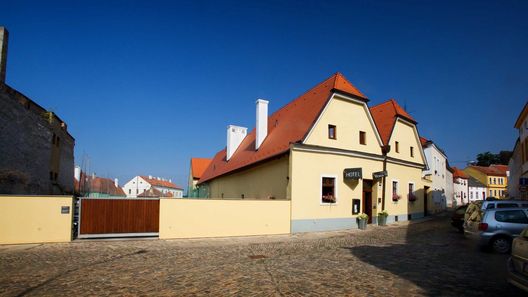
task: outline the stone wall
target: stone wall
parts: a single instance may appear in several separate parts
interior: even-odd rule
[[[73,192],[73,181],[74,159],[73,153],[74,143],[73,137],[67,132],[65,123],[55,115],[49,113],[43,108],[22,94],[6,85],[1,83],[0,85],[0,194],[50,195],[55,194],[69,194]],[[53,134],[60,138],[60,144],[52,161]],[[50,177],[52,168],[56,169],[57,179]]]

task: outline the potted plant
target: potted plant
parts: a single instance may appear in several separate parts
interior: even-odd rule
[[[401,199],[401,196],[399,195],[394,193],[392,196],[392,200],[395,202],[396,202]]]
[[[413,193],[409,193],[408,195],[408,199],[410,202],[414,202],[418,199],[417,198]]]
[[[357,217],[358,225],[359,229],[365,230],[367,227],[367,222],[369,217],[368,215],[364,213],[360,213]]]
[[[387,219],[388,215],[388,212],[384,210],[377,214],[377,219],[379,227],[380,226],[386,226]]]

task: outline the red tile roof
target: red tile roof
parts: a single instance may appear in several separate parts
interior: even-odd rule
[[[402,108],[398,104],[395,99],[390,99],[390,100],[372,107],[370,109],[372,115],[377,127],[379,133],[384,144],[387,145],[389,142],[392,131],[396,122],[397,117],[403,118],[412,123],[417,124],[417,122]]]
[[[422,146],[425,146],[429,140],[421,136],[420,137],[420,141]]]
[[[191,167],[192,175],[193,179],[200,179],[204,172],[212,161],[212,159],[202,158],[192,158],[191,161]]]
[[[201,183],[210,180],[214,178],[284,153],[288,152],[290,144],[298,142],[303,140],[317,119],[319,115],[330,98],[333,92],[340,92],[368,102],[368,99],[340,73],[337,73],[332,76],[281,108],[268,117],[268,134],[258,150],[255,150],[255,129],[252,130],[244,139],[236,151],[228,162],[226,160],[226,150],[225,148],[217,153],[208,167],[203,174],[199,182]]]
[[[158,190],[152,187],[151,188],[145,191],[136,197],[145,198],[156,198],[161,197],[172,198],[173,196],[174,195],[170,192],[165,193],[165,194]]]
[[[142,178],[146,181],[153,186],[163,187],[177,189],[182,189],[184,188],[180,187],[169,181],[157,180],[159,179],[153,178],[149,178],[149,176],[139,176]]]
[[[95,193],[108,194],[112,196],[127,196],[121,187],[116,187],[114,181],[108,178],[94,177],[81,173],[81,182],[77,181],[74,177],[74,184],[76,191],[82,195],[85,195],[91,193]]]
[[[508,166],[504,165],[490,165],[489,167],[479,166],[469,166],[469,168],[473,168],[487,175],[498,176],[507,176],[506,171],[508,170]]]
[[[453,178],[462,178],[467,179],[470,177],[467,174],[460,169],[456,167],[452,167],[453,171]]]

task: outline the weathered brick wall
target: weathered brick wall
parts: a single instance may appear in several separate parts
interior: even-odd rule
[[[50,122],[45,119],[44,114],[45,110],[19,93],[7,86],[0,83],[0,194],[23,194],[30,195],[68,194],[72,192],[73,186],[73,173],[74,163],[73,154],[74,140],[65,130],[60,128],[60,121]],[[61,139],[59,172],[56,183],[50,179],[51,153],[53,132],[57,134]]]

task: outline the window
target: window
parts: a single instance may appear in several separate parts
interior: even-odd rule
[[[322,203],[336,203],[335,186],[335,182],[336,178],[332,177],[322,177],[322,195],[321,199]]]
[[[414,194],[414,185],[413,183],[409,183],[408,186],[408,197],[409,201],[416,201],[416,196]]]
[[[399,143],[397,140],[395,143],[395,152],[398,153],[399,153]]]
[[[413,157],[414,157],[414,149],[411,145],[410,150],[410,156]]]
[[[496,179],[497,178],[493,178],[493,184],[497,184]]]
[[[470,192],[470,199],[473,199],[473,192]]]
[[[518,206],[518,204],[514,203],[498,203],[497,206],[497,208],[517,208]]]
[[[489,196],[493,196],[492,190],[489,190]]]
[[[131,194],[132,190],[130,188],[129,190],[129,194]]]
[[[364,131],[360,131],[359,134],[359,140],[360,144],[365,145],[366,145],[366,133]]]
[[[497,190],[494,190],[494,196],[497,197]]]
[[[393,201],[396,201],[400,199],[400,196],[398,194],[398,181],[392,181],[392,195]]]
[[[138,194],[138,189],[136,189],[136,194]]]
[[[492,184],[492,178],[490,176],[489,181],[489,183]]]
[[[509,211],[497,211],[495,214],[495,219],[500,222],[517,223],[524,224],[528,224],[528,219],[525,214],[523,210],[511,210]]]
[[[328,125],[328,138],[331,139],[336,139],[336,126],[334,125]]]

